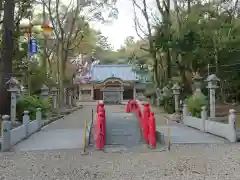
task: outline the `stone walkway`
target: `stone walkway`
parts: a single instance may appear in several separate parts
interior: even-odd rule
[[[125,113],[119,112],[121,113],[108,113],[106,107],[106,144],[109,145],[122,145],[130,147],[133,146],[139,145],[141,142],[141,134],[138,120],[135,114],[131,113]]]
[[[92,108],[95,111],[96,106],[90,104],[89,106],[84,106],[83,108],[76,111],[69,115],[46,126],[40,131],[34,134],[27,139],[16,145],[13,149],[16,151],[21,151],[42,150],[47,150],[66,149],[83,148],[84,136],[84,121],[87,120],[88,122],[91,121],[92,117]]]
[[[39,132],[34,134],[24,141],[16,145],[13,150],[17,151],[46,150],[66,149],[83,148],[84,128],[84,121],[86,120],[89,122],[92,118],[92,111],[94,108],[94,119],[95,115],[96,102],[85,104],[83,108],[65,117],[50,124],[45,127]],[[126,145],[130,146],[137,145],[141,140],[141,136],[138,121],[133,114],[125,114],[125,105],[106,105],[107,119],[107,123],[106,127],[107,131],[107,139],[106,137],[107,144],[111,144]],[[223,139],[209,134],[203,133],[199,131],[192,128],[181,125],[181,124],[174,123],[170,125],[171,131],[171,137],[172,143],[222,143],[227,142]],[[168,135],[168,131],[167,118],[165,117],[163,112],[153,106],[151,109],[155,112],[157,130],[163,134],[163,139],[166,141]]]
[[[168,126],[168,119],[171,119],[171,114],[167,114],[165,111],[160,108],[154,107],[151,106],[151,109],[155,114],[156,125],[157,131],[161,132],[163,136],[162,139],[165,142],[167,142],[168,136],[168,130],[170,127],[171,143],[174,144],[199,144],[220,143],[224,143],[228,142],[226,139],[207,133],[202,132],[198,130],[175,122],[170,120]]]

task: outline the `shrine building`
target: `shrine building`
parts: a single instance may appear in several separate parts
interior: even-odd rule
[[[102,100],[106,103],[117,104],[121,104],[123,100],[135,99],[137,93],[141,93],[145,90],[146,84],[141,82],[138,77],[136,73],[133,69],[133,66],[128,64],[112,64],[108,65],[100,64],[96,64],[89,69],[89,75],[88,80],[78,82],[79,86],[79,100]]]

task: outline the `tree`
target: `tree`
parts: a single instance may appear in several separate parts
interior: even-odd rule
[[[2,40],[3,45],[2,46],[0,64],[0,91],[1,95],[0,102],[0,113],[3,114],[9,114],[10,104],[9,97],[9,93],[7,92],[7,88],[5,84],[7,80],[9,80],[11,76],[12,70],[12,63],[14,47],[13,41],[14,42],[13,36],[14,30],[14,15],[15,3],[13,0],[9,0],[4,3],[3,29],[3,33]]]
[[[105,21],[105,20],[101,12],[102,8],[111,8],[110,12],[109,17],[114,17],[114,12],[116,15],[116,11],[114,7],[115,1],[104,1],[104,0],[96,2],[91,2],[81,3],[81,1],[72,1],[67,5],[61,4],[60,0],[48,0],[48,3],[45,3],[51,21],[54,26],[54,34],[58,42],[58,51],[59,73],[60,95],[60,100],[61,104],[63,103],[64,91],[64,82],[66,80],[65,75],[66,63],[70,54],[73,53],[76,48],[81,44],[84,37],[88,31],[89,26],[84,19],[82,21],[83,15],[80,14],[86,13],[88,14],[83,16],[88,20],[94,20],[99,19],[97,20]],[[71,78],[70,82],[73,80]]]
[[[237,44],[239,43],[239,21],[237,18],[239,15],[239,9],[238,0],[234,1],[215,2],[205,3],[201,1],[194,1],[186,0],[182,1],[178,0],[173,0],[173,8],[170,8],[170,2],[167,0],[162,1],[154,0],[156,7],[150,11],[149,2],[146,0],[142,0],[141,2],[132,0],[135,11],[135,25],[136,31],[141,39],[141,40],[146,42],[141,45],[140,49],[145,50],[151,57],[154,66],[155,82],[156,83],[157,78],[164,79],[165,85],[172,75],[180,75],[185,91],[192,92],[191,81],[193,74],[198,70],[204,77],[207,73],[208,65],[215,69],[213,73],[217,73],[220,78],[222,76],[227,77],[222,73],[218,74],[221,70],[225,69],[227,63],[233,63],[237,61],[236,56],[239,56],[239,48]],[[138,10],[146,22],[142,25],[139,20],[139,15]],[[157,12],[153,14],[154,9]]]

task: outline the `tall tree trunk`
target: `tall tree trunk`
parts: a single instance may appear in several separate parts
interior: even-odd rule
[[[9,79],[12,74],[12,64],[14,48],[14,40],[13,36],[14,28],[14,17],[15,1],[13,0],[7,0],[5,3],[4,7],[3,28],[3,36],[2,38],[3,46],[1,54],[2,56],[0,60],[0,95],[1,93],[0,100],[0,114],[9,114],[10,110],[10,95],[7,90],[5,83]]]
[[[168,47],[166,55],[167,65],[167,81],[169,81],[172,77],[171,67],[172,68],[171,66],[172,62],[170,61],[172,60],[171,57],[170,50]]]
[[[59,86],[60,102],[60,107],[63,107],[64,105],[64,72],[63,57],[64,59],[63,55],[64,57],[63,52],[63,43],[61,42],[59,42],[59,50],[58,48],[59,52],[58,54],[59,68]]]

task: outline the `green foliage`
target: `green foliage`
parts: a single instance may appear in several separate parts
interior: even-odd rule
[[[27,96],[17,102],[17,118],[20,120],[22,120],[22,116],[24,111],[26,110],[29,111],[29,115],[31,120],[35,120],[36,113],[36,109],[39,108],[41,108],[42,116],[44,118],[46,118],[51,109],[51,104],[50,99],[42,100],[40,99],[36,96]]]
[[[195,117],[199,117],[200,119],[201,113],[202,108],[203,106],[207,106],[208,104],[208,102],[206,97],[202,92],[198,92],[198,91],[196,92],[190,97],[189,98],[187,101],[188,107],[189,112]]]

